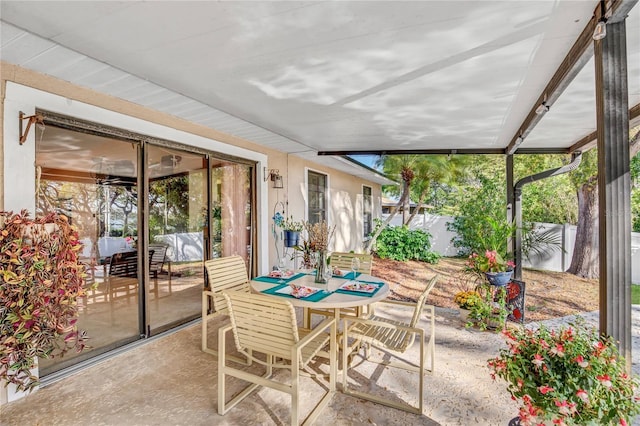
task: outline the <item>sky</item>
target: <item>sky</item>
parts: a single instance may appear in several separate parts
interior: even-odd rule
[[[377,160],[378,156],[374,155],[350,155],[351,158],[371,168],[373,168],[378,170],[380,170],[375,167],[375,161]]]

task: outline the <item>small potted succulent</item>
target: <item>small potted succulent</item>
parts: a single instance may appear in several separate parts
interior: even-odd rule
[[[640,406],[637,394],[638,380],[625,372],[625,362],[612,339],[600,335],[596,329],[588,326],[582,320],[554,331],[543,326],[536,330],[522,328],[503,331],[508,347],[501,349],[498,356],[487,362],[493,378],[500,377],[507,381],[509,391],[513,398],[521,403],[518,417],[509,424],[537,425],[627,425],[633,417],[640,413]]]
[[[61,356],[70,349],[83,350],[85,337],[83,332],[78,331],[76,324],[78,316],[78,299],[85,295],[85,266],[79,262],[78,256],[82,249],[77,233],[64,215],[52,214],[31,220],[24,209],[20,214],[0,211],[0,380],[16,385],[17,391],[29,391],[38,385],[38,378],[34,373],[37,357]]]

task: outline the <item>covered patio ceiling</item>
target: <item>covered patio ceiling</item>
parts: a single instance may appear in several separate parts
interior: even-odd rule
[[[0,59],[134,102],[269,147],[323,163],[332,159],[317,156],[317,152],[375,152],[409,150],[504,152],[518,135],[531,112],[536,108],[554,74],[597,10],[599,1],[456,1],[226,2],[200,1],[139,2],[2,1],[0,8],[2,44]],[[558,99],[552,98],[549,111],[515,151],[566,151],[596,130],[594,65],[590,60]],[[640,7],[632,8],[627,23],[629,106],[640,105]]]

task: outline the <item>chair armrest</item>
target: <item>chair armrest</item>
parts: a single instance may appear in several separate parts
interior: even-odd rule
[[[410,307],[415,309],[415,303],[409,302],[399,301],[388,299],[384,299],[379,301],[374,304],[370,305],[372,315],[375,311],[375,305],[379,303],[383,303],[392,305]],[[435,315],[435,306],[426,304],[423,307],[422,312],[426,309],[430,310],[431,315]]]
[[[346,332],[348,335],[349,331],[348,322],[357,323],[379,327],[391,329],[396,329],[403,330],[411,332],[423,333],[425,331],[421,328],[417,327],[412,327],[405,325],[389,323],[382,321],[360,318],[350,318],[344,317],[343,319]]]
[[[224,326],[219,328],[218,332],[219,334],[223,333],[227,333],[225,332],[232,330],[233,327],[232,324],[228,324]]]
[[[302,339],[295,345],[299,348],[302,348],[319,335],[324,332],[324,330],[336,323],[336,318],[327,318],[315,327]]]
[[[390,299],[384,299],[377,302],[378,303],[383,303],[395,305],[406,306],[411,307],[415,307],[415,303],[411,302],[407,302],[394,300]]]

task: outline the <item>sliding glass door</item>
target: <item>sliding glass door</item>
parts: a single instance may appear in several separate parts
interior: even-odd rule
[[[201,294],[205,281],[203,262],[208,258],[239,254],[252,268],[254,231],[254,167],[250,164],[200,150],[165,141],[152,141],[135,134],[78,121],[45,113],[45,128],[36,142],[37,216],[52,212],[65,214],[77,229],[83,246],[81,260],[87,265],[86,297],[80,301],[79,329],[87,332],[89,346],[81,354],[67,353],[63,358],[39,360],[41,378],[140,339],[151,336],[198,318],[201,312]]]
[[[204,280],[203,262],[205,258],[206,250],[208,204],[207,189],[207,161],[206,156],[165,147],[148,145],[148,162],[149,211],[148,220],[149,250],[152,254],[150,272],[151,303],[149,305],[151,333],[165,329],[173,325],[198,317],[201,312],[201,296]]]
[[[78,328],[87,332],[89,347],[79,354],[70,351],[61,359],[43,359],[39,362],[41,375],[46,375],[79,361],[139,339],[140,333],[139,291],[141,275],[138,270],[136,238],[138,226],[138,194],[137,179],[140,144],[134,141],[125,141],[47,126],[36,146],[37,187],[36,202],[38,215],[54,212],[65,214],[78,231],[80,240],[84,245],[80,259],[87,265],[88,275],[86,282],[87,297],[82,300]]]

